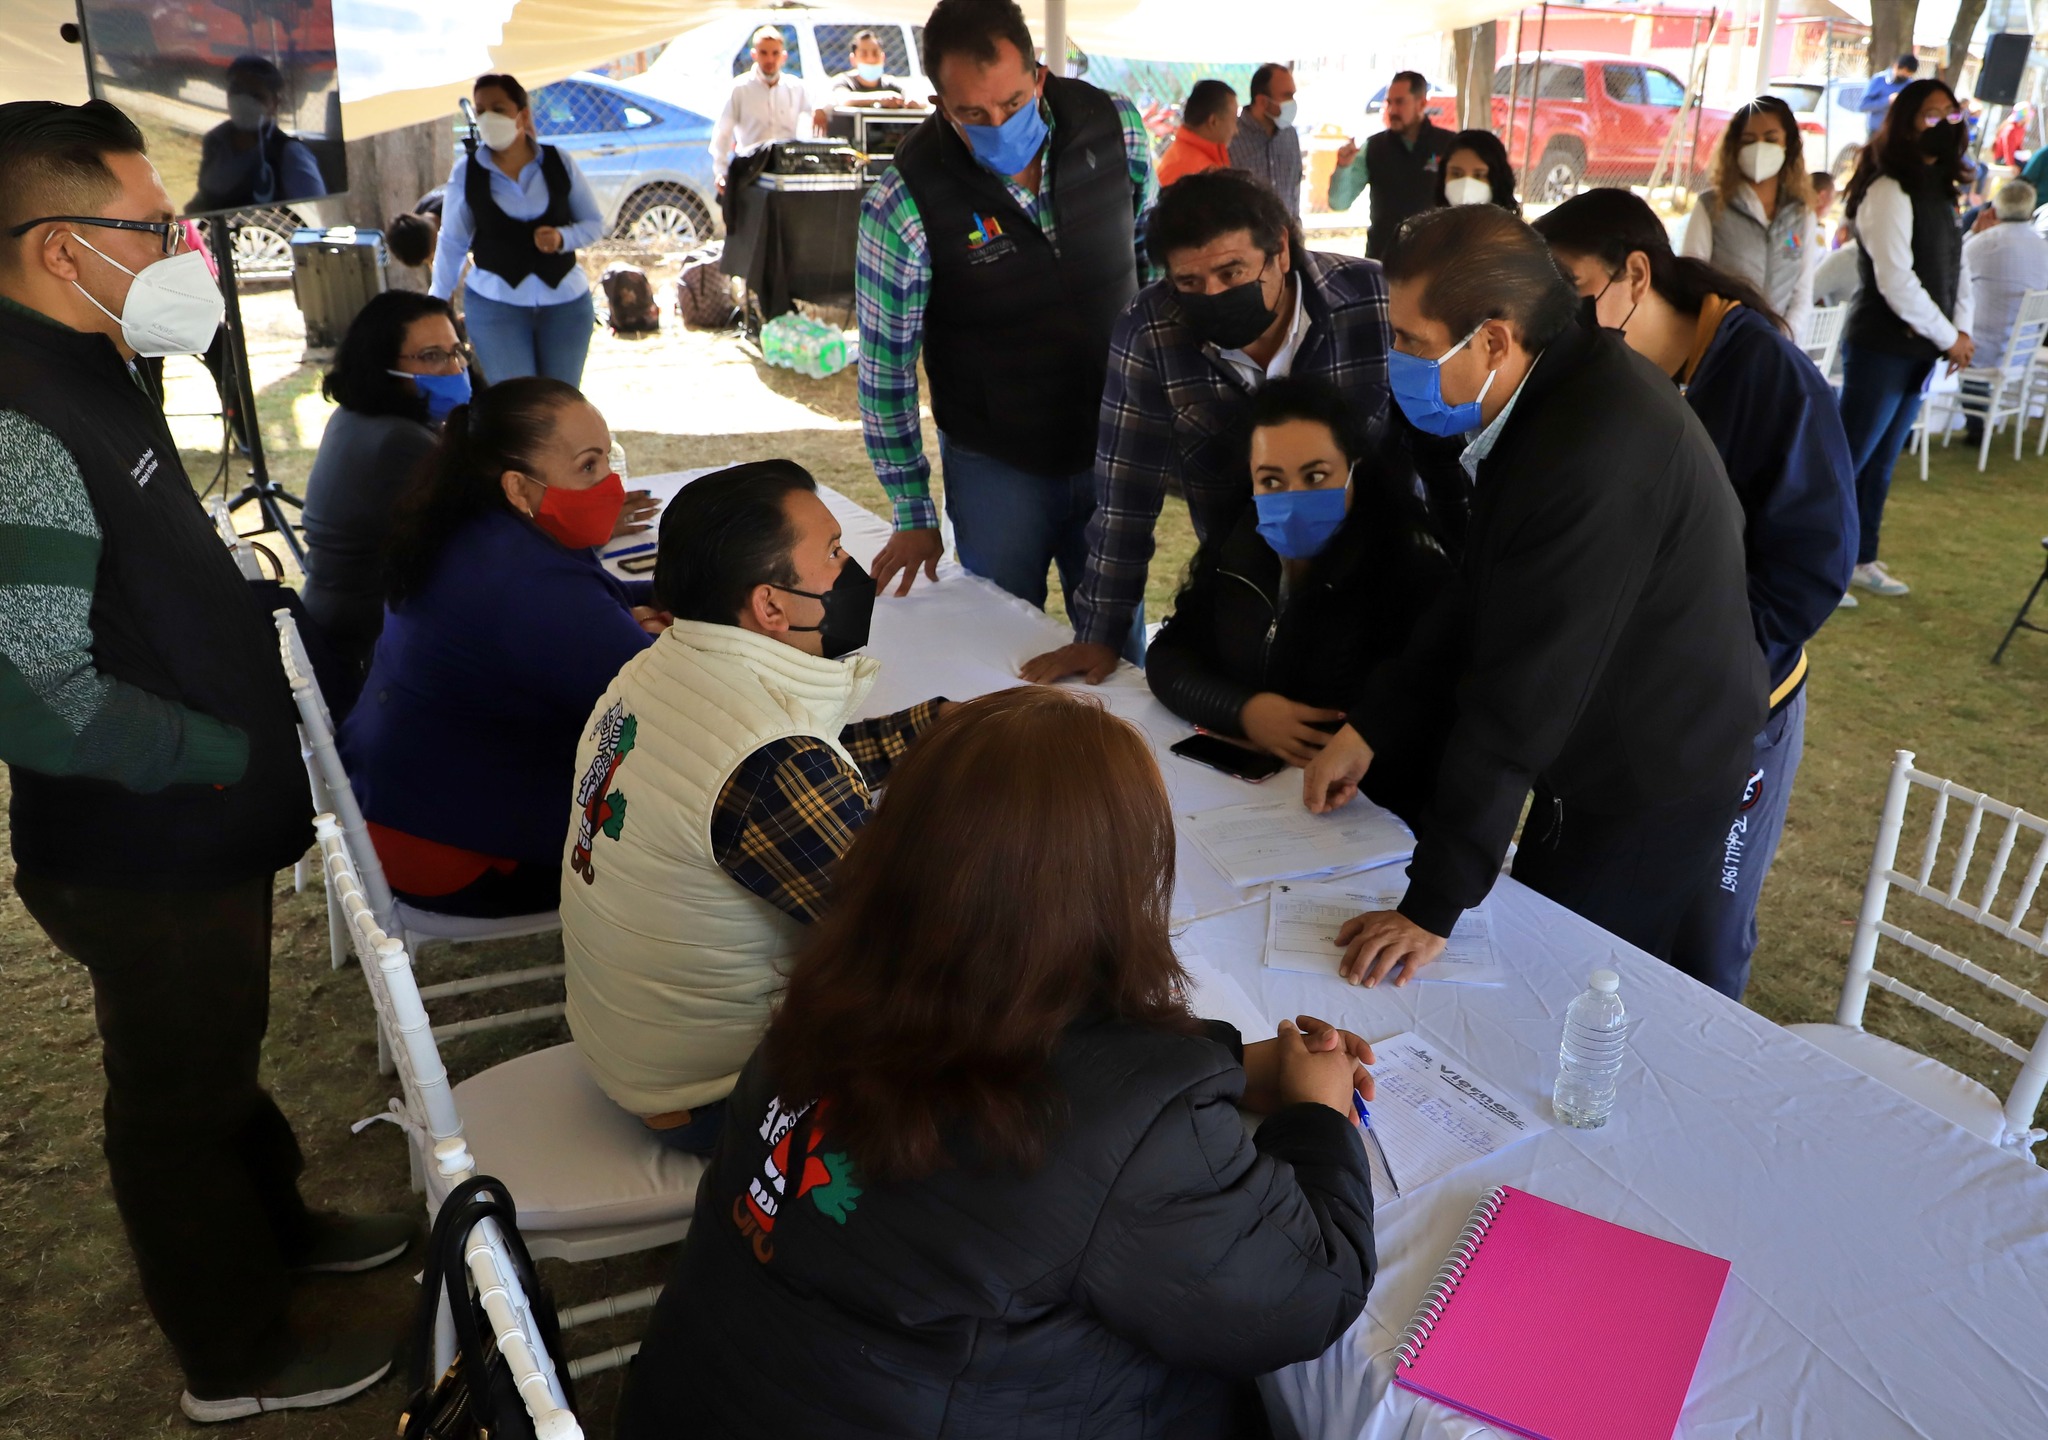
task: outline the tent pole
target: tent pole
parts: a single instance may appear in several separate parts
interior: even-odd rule
[[[1044,0],[1044,17],[1043,44],[1046,64],[1054,75],[1064,77],[1066,73],[1067,39],[1067,0]]]
[[[1539,11],[1539,28],[1536,50],[1536,57],[1530,86],[1531,118],[1524,144],[1523,175],[1527,178],[1531,173],[1538,108],[1542,94],[1543,58],[1547,43],[1547,22],[1548,0],[1544,0]],[[1525,186],[1534,183],[1525,178]]]
[[[1779,9],[1779,0],[1762,0],[1758,34],[1758,52],[1755,82],[1755,93],[1761,95],[1766,91],[1773,67],[1775,40]]]

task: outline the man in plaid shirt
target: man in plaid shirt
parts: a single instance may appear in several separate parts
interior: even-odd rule
[[[1137,287],[1136,222],[1156,196],[1148,135],[1131,102],[1039,67],[1022,13],[1011,0],[940,0],[924,30],[925,62],[940,109],[898,148],[893,166],[864,199],[858,232],[855,305],[860,334],[859,391],[868,453],[894,508],[896,533],[874,564],[877,583],[906,593],[921,566],[933,579],[943,549],[919,420],[917,360],[924,353],[945,473],[946,501],[963,565],[1036,605],[1046,601],[1048,568],[1056,561],[1069,599],[1085,558],[1085,528],[1093,503],[1093,433],[1111,327]]]
[[[1250,398],[1269,376],[1293,375],[1324,380],[1348,400],[1362,424],[1380,411],[1387,397],[1387,296],[1378,262],[1305,250],[1300,229],[1271,190],[1239,170],[1188,176],[1165,191],[1148,224],[1148,245],[1167,277],[1146,287],[1120,317],[1112,339],[1109,375],[1101,406],[1095,472],[1097,505],[1087,531],[1088,561],[1076,600],[1074,642],[1027,662],[1021,673],[1028,682],[1049,683],[1077,674],[1097,684],[1115,668],[1119,638],[1142,605],[1157,521],[1170,483],[1177,481],[1200,539],[1226,533],[1252,495],[1247,464]]]

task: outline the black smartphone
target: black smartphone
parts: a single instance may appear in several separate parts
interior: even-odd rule
[[[1251,783],[1260,783],[1286,768],[1284,761],[1267,753],[1250,749],[1210,735],[1195,734],[1171,746],[1171,753]]]

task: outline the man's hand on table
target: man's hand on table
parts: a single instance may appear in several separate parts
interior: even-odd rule
[[[890,582],[901,572],[901,583],[894,593],[899,596],[908,594],[920,567],[935,583],[937,566],[943,555],[943,541],[940,529],[934,528],[898,529],[877,554],[873,567],[873,575],[878,593],[885,593]]]
[[[1323,814],[1339,809],[1355,797],[1373,759],[1373,751],[1354,728],[1347,724],[1337,731],[1305,767],[1303,782],[1303,803],[1312,813]]]
[[[612,535],[613,540],[645,532],[651,527],[647,522],[661,510],[661,504],[652,497],[650,492],[645,490],[633,490],[626,493],[623,506]]]
[[[1021,679],[1033,684],[1052,684],[1077,675],[1090,685],[1100,684],[1115,670],[1119,657],[1115,649],[1106,645],[1077,641],[1027,660],[1019,671]]]
[[[1297,768],[1306,768],[1328,744],[1332,735],[1317,724],[1344,719],[1344,712],[1318,708],[1295,702],[1276,692],[1258,692],[1241,707],[1239,721],[1247,739],[1253,746]]]
[[[1323,1096],[1297,1093],[1320,1074],[1315,1067],[1319,1064],[1334,1074],[1341,1074],[1334,1059],[1319,1061],[1315,1058],[1340,1053],[1351,1061],[1352,1075],[1344,1084],[1354,1084],[1361,1097],[1370,1101],[1374,1094],[1372,1076],[1363,1067],[1374,1062],[1372,1047],[1356,1034],[1339,1029],[1313,1016],[1303,1015],[1282,1024],[1278,1038],[1250,1041],[1243,1045],[1243,1065],[1247,1078],[1242,1108],[1257,1114],[1270,1114],[1287,1104],[1309,1099],[1332,1103]],[[1333,1106],[1350,1115],[1348,1096],[1338,1096],[1342,1103]]]
[[[1344,923],[1338,932],[1337,943],[1346,947],[1340,963],[1339,976],[1352,983],[1372,987],[1391,975],[1397,966],[1403,967],[1395,986],[1405,986],[1422,967],[1440,958],[1447,941],[1425,930],[1397,911],[1376,911],[1356,916]]]

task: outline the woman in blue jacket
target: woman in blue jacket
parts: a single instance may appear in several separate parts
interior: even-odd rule
[[[609,464],[610,434],[601,415],[569,384],[530,376],[491,387],[449,414],[428,468],[402,503],[387,550],[387,613],[361,697],[341,728],[340,749],[391,886],[407,901],[441,913],[486,916],[531,913],[556,908],[577,741],[593,705],[622,666],[666,626],[666,617],[644,604],[649,584],[623,585],[605,571],[595,552],[614,533],[626,496]]]
[[[1620,329],[1632,348],[1675,379],[1715,445],[1743,507],[1750,613],[1769,669],[1771,716],[1754,745],[1752,772],[1730,831],[1716,883],[1695,902],[1674,953],[1673,964],[1734,998],[1741,997],[1756,941],[1755,909],[1779,840],[1803,745],[1807,642],[1844,598],[1857,549],[1857,510],[1853,466],[1833,391],[1806,355],[1785,335],[1779,318],[1753,287],[1700,260],[1674,255],[1662,224],[1641,197],[1620,189],[1595,189],[1567,201],[1534,223],[1603,326]]]

